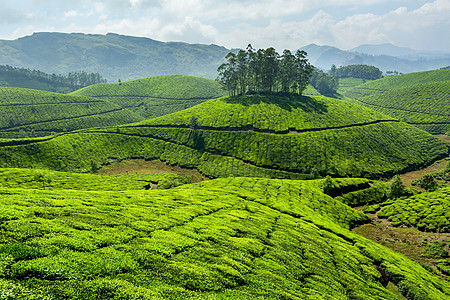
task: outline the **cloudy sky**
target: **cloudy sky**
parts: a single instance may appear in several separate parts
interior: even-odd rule
[[[231,48],[236,47],[243,48],[250,43],[256,48],[266,48],[272,46],[278,49],[296,49],[311,43],[334,46],[344,49],[349,49],[365,43],[373,44],[388,43],[420,50],[437,50],[450,52],[450,0],[258,0],[64,0],[0,0],[0,39],[13,39],[43,31],[97,33],[104,34],[110,32],[128,35],[147,37],[162,41],[181,41],[191,43],[212,43]]]

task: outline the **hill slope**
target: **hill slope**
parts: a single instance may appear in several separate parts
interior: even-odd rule
[[[49,191],[1,188],[2,226],[0,252],[0,291],[14,298],[20,294],[28,298],[51,299],[184,299],[200,298],[219,299],[278,298],[293,299],[346,299],[350,298],[371,299],[399,299],[398,295],[391,291],[395,284],[404,295],[416,299],[446,299],[450,294],[449,283],[428,272],[416,262],[353,233],[348,230],[354,224],[366,221],[368,217],[322,193],[321,181],[300,181],[239,178],[227,178],[161,191],[86,192],[69,190]]]
[[[397,71],[403,73],[417,72],[438,69],[450,65],[450,53],[427,53],[419,54],[412,50],[409,55],[397,57],[396,53],[403,51],[403,54],[407,54],[403,48],[377,49],[379,47],[368,47],[363,45],[354,49],[347,51],[329,46],[320,46],[312,44],[301,48],[306,51],[312,64],[319,68],[326,70],[330,70],[332,65],[341,66],[357,64],[362,64],[375,66],[384,72],[389,71]],[[380,55],[372,55],[376,53]]]
[[[115,104],[99,99],[81,96],[72,96],[49,92],[19,88],[0,87],[0,137],[16,137],[49,135],[52,132],[63,132],[86,128],[104,126],[109,126],[134,122],[144,119],[143,118]]]
[[[392,91],[365,97],[358,99],[359,102],[379,112],[389,115],[407,123],[412,124],[429,132],[435,134],[443,134],[450,131],[450,80],[445,81],[427,83]]]
[[[79,90],[72,93],[72,95],[80,95],[93,97],[114,103],[122,107],[128,108],[146,119],[160,116],[171,113],[191,107],[209,99],[221,97],[225,94],[219,83],[213,80],[203,78],[181,75],[166,75],[139,79],[121,83],[111,84],[104,83],[90,86]]]
[[[88,130],[38,142],[26,141],[4,142],[0,150],[0,167],[28,167],[37,166],[60,170],[88,170],[92,161],[99,164],[107,163],[109,158],[131,158],[160,159],[169,163],[197,169],[208,177],[249,176],[280,178],[309,178],[313,176],[331,174],[338,176],[390,176],[395,173],[429,164],[436,159],[448,155],[448,145],[432,135],[367,108],[339,100],[322,97],[251,96],[210,100],[186,110],[139,123],[104,129]]]
[[[450,70],[437,70],[433,71],[420,72],[408,74],[384,77],[384,78],[368,82],[365,83],[344,91],[343,95],[350,98],[354,98],[354,99],[386,92],[409,87],[419,84],[425,84],[423,83],[446,81],[450,80]]]
[[[178,43],[173,42],[165,43],[145,38],[119,35],[110,33],[106,35],[87,34],[75,33],[70,34],[60,33],[37,33],[13,41],[0,40],[0,64],[6,64],[18,67],[37,69],[47,73],[64,74],[76,71],[85,71],[91,73],[99,73],[110,82],[117,82],[118,78],[123,81],[157,75],[176,74],[194,75],[202,77],[215,78],[217,73],[217,68],[222,62],[229,50],[215,45],[209,45]]]

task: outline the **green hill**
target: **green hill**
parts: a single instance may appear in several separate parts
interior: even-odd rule
[[[49,92],[19,88],[0,87],[0,137],[18,137],[50,135],[53,132],[63,132],[86,128],[124,124],[144,119],[136,114],[112,103],[90,97],[78,96],[72,96]]]
[[[90,86],[79,90],[72,93],[72,95],[80,95],[93,97],[109,101],[133,111],[147,119],[171,113],[188,108],[203,102],[208,99],[217,98],[223,96],[225,92],[219,83],[213,80],[191,76],[179,75],[167,75],[165,76],[157,76],[129,81],[121,83],[111,84],[104,83]]]
[[[178,42],[162,42],[142,37],[135,37],[109,33],[105,35],[95,34],[44,32],[34,33],[34,34],[13,40],[0,40],[0,65],[10,65],[16,67],[22,67],[39,70],[51,74],[67,74],[71,72],[83,70],[89,73],[99,73],[110,82],[117,82],[119,78],[123,81],[158,75],[182,74],[210,78],[214,79],[217,75],[217,68],[223,62],[225,57],[230,50],[217,45],[193,44]]]
[[[450,284],[426,270],[418,263],[349,231],[356,224],[367,222],[367,216],[322,193],[321,181],[301,181],[240,178],[225,178],[161,191],[121,191],[109,192],[62,190],[45,191],[41,190],[1,188],[0,275],[0,293],[10,298],[41,299],[245,299],[253,298],[270,299],[400,299],[399,292],[410,299],[447,299],[450,295]]]
[[[450,70],[435,70],[433,71],[429,71],[405,74],[403,75],[390,76],[380,79],[368,82],[354,87],[343,92],[343,95],[350,98],[358,99],[363,97],[382,93],[425,83],[432,82],[446,81],[450,80]]]
[[[379,112],[386,114],[435,134],[443,134],[450,131],[450,80],[447,81],[433,82],[417,85],[392,91],[365,97],[358,99],[362,104],[370,107]]]
[[[111,128],[87,130],[38,141],[4,141],[0,150],[0,167],[38,167],[59,170],[89,170],[91,164],[107,164],[109,158],[122,159],[132,158],[159,159],[168,163],[196,169],[208,177],[245,176],[279,178],[309,178],[319,175],[331,174],[337,176],[366,176],[375,177],[386,176],[427,165],[437,159],[448,155],[448,144],[419,129],[358,105],[326,97],[274,96],[251,96],[232,98],[228,97],[210,100],[186,110],[139,123]]]

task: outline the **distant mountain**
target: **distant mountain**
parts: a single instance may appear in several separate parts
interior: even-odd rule
[[[403,57],[409,55],[416,55],[422,53],[419,51],[404,47],[400,47],[390,44],[384,44],[374,45],[368,44],[364,44],[347,51],[362,53],[372,55],[385,55],[397,57]]]
[[[77,71],[98,72],[110,82],[122,81],[158,75],[181,74],[211,78],[215,78],[217,73],[217,67],[222,63],[225,56],[231,50],[215,45],[191,44],[176,42],[160,42],[148,38],[127,36],[109,33],[105,35],[74,33],[70,34],[62,33],[35,33],[35,34],[14,40],[0,40],[0,65],[6,65],[36,69],[47,73],[64,74]]]
[[[408,73],[438,69],[450,65],[450,53],[446,53],[430,52],[424,53],[411,49],[398,47],[390,44],[376,45],[362,45],[347,51],[332,47],[312,44],[301,48],[307,52],[311,63],[317,67],[326,70],[330,69],[333,64],[340,66],[356,64],[363,64],[376,66],[384,72],[389,71],[396,71],[404,73]]]

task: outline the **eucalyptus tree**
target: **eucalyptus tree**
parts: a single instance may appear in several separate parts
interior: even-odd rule
[[[281,57],[273,47],[255,50],[250,44],[246,50],[239,50],[237,54],[230,52],[225,58],[227,62],[222,64],[218,69],[218,76],[217,80],[226,88],[231,96],[242,94],[249,92],[264,93],[269,93],[281,91],[285,93],[296,93],[301,94],[308,84],[313,68],[309,63],[306,57],[307,53],[304,51],[297,51],[294,56],[289,50],[284,50]]]

